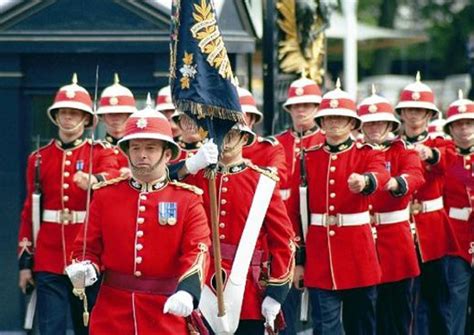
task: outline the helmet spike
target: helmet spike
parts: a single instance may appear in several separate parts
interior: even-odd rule
[[[307,78],[307,75],[306,70],[304,64],[301,68],[301,78]]]
[[[417,71],[416,76],[416,82],[420,82],[421,80],[421,76],[420,71]]]
[[[150,92],[147,93],[146,106],[148,108],[153,108],[152,104],[153,104],[151,97],[151,96]]]
[[[462,100],[464,97],[462,89],[459,89],[458,92],[458,96],[459,100]]]
[[[336,88],[337,89],[341,89],[341,82],[339,76],[336,81],[336,86],[335,84]]]
[[[114,84],[119,84],[120,81],[118,73],[114,73]]]
[[[375,95],[376,93],[376,88],[374,82],[372,85],[372,95]]]
[[[73,73],[72,80],[72,84],[77,84],[78,82],[78,78],[77,73]]]

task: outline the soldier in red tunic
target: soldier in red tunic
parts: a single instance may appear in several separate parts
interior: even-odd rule
[[[226,136],[218,166],[215,180],[217,187],[219,233],[222,255],[222,267],[225,273],[224,282],[224,299],[226,306],[227,317],[230,327],[230,333],[251,335],[264,333],[264,318],[268,326],[273,328],[274,321],[290,288],[294,266],[294,235],[283,203],[276,187],[276,174],[270,170],[258,167],[242,157],[242,146],[252,143],[254,135],[247,127],[239,125],[234,127]],[[215,271],[210,271],[203,292],[200,308],[211,328],[218,334],[221,330],[217,317],[215,289]],[[204,190],[204,202],[208,211],[210,207],[210,199],[208,189],[208,180],[205,176],[202,170],[197,175],[187,177]],[[262,256],[267,249],[271,256],[269,278],[261,278]]]
[[[472,274],[471,266],[473,262],[474,245],[473,240],[474,218],[473,214],[474,190],[474,101],[464,99],[460,91],[460,97],[448,107],[447,118],[444,128],[446,133],[452,136],[456,149],[455,153],[451,159],[451,165],[446,173],[449,178],[444,187],[444,205],[460,248],[457,252],[453,253],[449,263],[449,285],[453,319],[452,320],[452,334],[459,335],[465,334],[466,316],[468,308],[469,287]]]
[[[207,273],[208,249],[210,244],[208,223],[201,196],[202,191],[194,186],[168,180],[166,163],[179,155],[180,148],[173,140],[170,124],[164,116],[153,109],[150,104],[146,108],[131,115],[126,124],[126,134],[118,143],[129,158],[133,177],[100,184],[91,205],[89,226],[79,234],[74,245],[73,257],[77,262],[67,269],[71,279],[81,272],[85,273],[87,286],[91,274],[100,270],[103,274],[103,281],[91,319],[90,334],[187,334],[193,324],[189,317],[198,304],[202,285]]]
[[[302,151],[324,142],[324,138],[316,124],[314,117],[319,105],[321,101],[321,91],[317,84],[311,80],[304,77],[292,82],[288,90],[288,97],[286,101],[283,105],[284,109],[290,114],[292,122],[292,127],[281,133],[275,136],[282,145],[285,152],[285,158],[287,170],[287,176],[286,181],[280,181],[280,193],[288,210],[289,216],[297,236],[301,236],[301,222],[297,212],[291,211],[292,208],[298,208],[300,200],[299,191],[299,187],[301,183],[301,163]],[[297,318],[296,314],[300,300],[302,290],[292,287],[283,306],[283,310],[287,324],[287,328],[281,334],[296,334],[295,326]]]
[[[399,139],[390,140],[390,133],[396,133],[400,127],[400,121],[395,117],[393,108],[388,100],[376,94],[374,89],[373,94],[362,101],[358,108],[358,113],[362,121],[362,131],[365,142],[378,146],[385,153],[385,167],[392,177],[382,190],[376,192],[370,197],[371,209],[373,217],[373,224],[376,230],[376,244],[377,252],[382,271],[382,280],[377,289],[378,294],[376,307],[377,325],[377,334],[385,335],[410,334],[413,320],[413,289],[414,279],[420,273],[415,246],[409,223],[410,215],[409,206],[411,195],[419,189],[424,183],[423,171],[418,153]]]
[[[91,149],[92,151],[92,183],[100,182],[107,178],[109,172],[118,171],[118,165],[112,151],[99,143],[92,144],[91,140],[83,138],[84,128],[92,128],[96,119],[92,110],[92,101],[87,91],[77,84],[77,76],[74,74],[72,84],[61,87],[57,93],[53,104],[48,110],[48,116],[58,128],[58,138],[31,154],[28,160],[26,181],[27,187],[27,195],[21,216],[21,223],[19,233],[19,259],[20,273],[19,286],[24,292],[28,284],[35,283],[37,290],[39,327],[41,334],[65,334],[67,327],[67,312],[70,305],[76,334],[87,334],[87,329],[82,324],[82,319],[77,311],[82,309],[82,303],[72,295],[72,287],[64,272],[65,267],[70,264],[69,259],[73,242],[84,221],[86,208]],[[38,209],[38,227],[33,227],[32,212],[33,205],[32,198],[35,183],[39,183],[42,193],[41,213]],[[38,170],[34,165],[39,164]],[[32,242],[36,242],[33,249]]]
[[[255,141],[251,144],[244,147],[242,153],[244,158],[250,159],[255,165],[268,168],[277,173],[279,179],[279,183],[285,182],[287,177],[287,169],[285,161],[285,156],[284,149],[277,139],[272,136],[267,137],[257,136],[256,137]],[[251,92],[244,88],[238,87],[237,89],[242,110],[247,126],[253,130],[253,126],[261,122],[263,118],[263,114],[258,110],[256,102]]]
[[[156,108],[155,106],[156,111],[161,113],[166,116],[169,121],[171,125],[174,140],[177,142],[179,141],[181,134],[181,130],[171,116],[175,115],[176,109],[172,101],[170,86],[165,86],[159,90],[156,99]]]
[[[304,277],[304,285],[308,288],[312,310],[313,329],[315,334],[375,334],[375,319],[376,285],[380,283],[381,273],[370,223],[369,202],[369,195],[386,185],[389,179],[389,175],[385,168],[383,153],[374,149],[368,144],[355,143],[350,136],[352,130],[360,128],[361,122],[357,115],[355,103],[349,95],[340,89],[339,79],[335,90],[325,93],[316,116],[316,121],[326,135],[325,144],[314,147],[306,153],[309,210],[310,216],[305,248],[301,248],[298,252],[305,252],[305,257],[298,257],[294,280],[296,284]]]
[[[415,301],[417,302],[415,324],[420,335],[426,331],[430,334],[451,334],[451,312],[449,306],[449,300],[447,266],[447,256],[458,248],[455,237],[443,205],[442,192],[449,154],[453,149],[452,144],[442,137],[430,137],[427,130],[429,120],[433,116],[437,116],[439,112],[434,102],[434,95],[430,88],[420,81],[419,72],[415,82],[406,86],[400,96],[400,100],[395,109],[400,116],[404,126],[404,133],[401,138],[414,146],[422,161],[425,183],[413,196],[411,207],[412,219],[415,225],[417,246],[421,263],[421,275],[417,284]]]
[[[119,163],[120,169],[120,175],[130,175],[130,170],[128,166],[128,160],[125,154],[117,145],[118,141],[123,137],[125,130],[125,123],[129,116],[136,111],[135,99],[132,92],[126,87],[120,84],[118,74],[115,74],[114,79],[114,84],[108,87],[102,92],[97,112],[105,126],[107,132],[104,139],[107,147],[112,148],[115,155]]]

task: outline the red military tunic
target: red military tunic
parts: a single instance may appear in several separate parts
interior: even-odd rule
[[[85,258],[104,270],[104,279],[91,317],[90,334],[188,334],[185,319],[171,314],[163,314],[163,307],[168,295],[178,290],[185,290],[195,298],[195,303],[199,298],[202,282],[206,274],[208,260],[209,230],[201,196],[202,191],[192,186],[177,182],[159,181],[147,184],[130,179],[102,188],[95,192],[91,207],[90,220],[87,233]],[[171,291],[167,293],[148,291],[149,281],[163,280],[174,283]],[[84,238],[84,229],[75,241],[73,257],[82,260],[82,253]],[[111,272],[126,278],[120,283],[108,283]]]
[[[292,223],[297,236],[302,236],[301,232],[300,219],[297,212],[290,210],[299,207],[299,189],[301,176],[300,172],[301,166],[301,148],[307,149],[323,143],[325,139],[323,134],[315,127],[305,132],[302,136],[293,130],[289,129],[275,136],[285,149],[285,158],[287,170],[287,175],[286,182],[280,182],[280,193],[288,210],[288,214]]]
[[[385,185],[389,179],[389,175],[385,168],[383,153],[366,145],[355,143],[350,139],[334,148],[327,145],[316,147],[308,151],[306,157],[309,200],[309,211],[312,216],[306,241],[306,256],[304,280],[307,287],[313,287],[330,290],[349,289],[379,284],[381,276],[381,270],[378,262],[374,240],[370,224],[369,207],[369,197],[361,193],[355,194],[348,189],[348,178],[352,173],[365,174],[371,181],[363,192],[369,194]],[[342,221],[349,220],[348,214],[353,214],[363,218],[358,221],[368,221],[356,225],[348,226],[334,224],[336,218],[343,217]],[[326,219],[329,224],[321,225],[316,225],[315,215]]]
[[[400,191],[394,192],[379,190],[373,194],[370,199],[377,234],[376,245],[378,256],[382,271],[382,278],[381,283],[395,282],[407,278],[412,278],[420,274],[415,246],[408,218],[411,195],[423,185],[424,181],[423,172],[420,159],[416,151],[408,149],[402,141],[396,140],[381,147],[385,155],[385,166],[392,177],[396,178],[400,186]],[[404,220],[397,220],[394,214],[405,211],[403,215],[408,217]]]
[[[113,149],[113,152],[117,160],[119,167],[119,169],[124,168],[128,168],[129,166],[128,158],[127,156],[117,144],[117,143],[119,139],[115,138],[111,135],[107,134],[104,140],[105,142],[105,146],[109,148]]]
[[[64,144],[57,140],[53,140],[47,145],[38,150],[41,156],[40,175],[40,181],[42,193],[41,201],[42,217],[35,251],[33,271],[45,271],[63,275],[65,267],[69,264],[69,258],[73,242],[82,225],[85,214],[87,198],[87,192],[79,188],[73,181],[73,177],[76,172],[81,170],[87,173],[89,169],[89,161],[91,146],[91,140],[78,139],[71,144]],[[30,249],[32,238],[32,203],[31,196],[34,189],[36,151],[28,157],[26,183],[27,181],[27,193],[22,212],[19,234],[19,247],[20,263],[24,252],[31,253]],[[93,154],[92,171],[99,180],[104,180],[117,171],[118,165],[113,153],[110,149],[106,149],[102,144],[96,143],[93,148]]]
[[[267,281],[266,293],[279,302],[283,303],[292,281],[294,266],[294,235],[284,206],[279,195],[277,188],[275,188],[262,225],[256,245],[253,259],[247,277],[240,319],[262,319],[261,309],[264,293],[258,282],[259,272],[261,265],[263,250],[267,248],[272,256],[270,266],[271,272]],[[235,250],[239,243],[247,219],[259,178],[262,173],[268,173],[250,163],[243,163],[222,169],[222,166],[216,175],[217,197],[219,201],[219,234],[223,252],[222,267],[226,272],[228,278],[233,262],[233,257],[225,257],[225,252],[231,249]],[[210,202],[208,188],[208,180],[202,171],[195,176],[187,177],[204,190],[204,202],[209,215]],[[210,282],[214,273],[214,265],[212,261],[211,268],[207,280],[208,287],[213,287]]]
[[[283,146],[273,137],[265,137],[257,136],[256,141],[252,145],[244,147],[242,151],[243,157],[251,160],[256,165],[270,169],[277,173],[279,180],[279,186],[282,182],[286,184],[287,176],[287,166],[285,162],[285,154]]]
[[[450,160],[451,164],[447,171],[447,176],[449,176],[449,181],[445,183],[444,192],[444,205],[460,248],[451,254],[461,257],[470,264],[472,263],[472,253],[474,250],[471,245],[474,240],[474,215],[472,214],[474,199],[474,190],[463,179],[463,171],[467,178],[474,178],[474,146],[466,149],[457,148],[456,153]]]
[[[427,131],[414,138],[403,137],[411,144],[421,144],[433,148],[434,156],[431,164],[425,161],[422,165],[425,180],[425,184],[413,195],[412,216],[416,229],[417,242],[422,261],[425,262],[439,259],[451,253],[457,251],[459,247],[442,202],[443,188],[445,179],[444,175],[446,171],[448,163],[447,157],[452,156],[454,148],[450,142],[441,137],[429,138]]]

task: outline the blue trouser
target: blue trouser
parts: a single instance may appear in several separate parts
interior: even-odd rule
[[[40,335],[59,335],[66,334],[67,328],[67,314],[70,309],[74,331],[76,335],[81,334],[88,334],[88,327],[84,327],[83,322],[83,302],[72,293],[73,287],[69,279],[66,275],[61,275],[45,272],[35,272],[35,278],[37,293],[37,309]],[[89,312],[94,305],[100,284],[100,280],[92,286],[86,289],[86,293],[88,298]]]
[[[421,264],[421,275],[415,281],[415,334],[420,335],[447,335],[451,334],[451,316],[448,281],[448,256],[437,260],[426,262]]]
[[[296,325],[299,321],[299,317],[298,312],[301,300],[302,290],[298,290],[293,285],[290,290],[282,307],[283,314],[285,319],[286,328],[278,334],[283,335],[297,335],[296,329]]]
[[[312,309],[313,333],[317,335],[338,335],[342,334],[351,335],[376,335],[376,322],[375,311],[377,294],[376,285],[367,287],[344,290],[333,291],[314,288],[309,288],[310,301]],[[342,324],[341,321],[341,311],[342,313]]]
[[[468,302],[470,283],[472,272],[470,265],[463,259],[459,257],[451,256],[448,259],[449,292],[452,315],[452,330],[451,334],[456,335],[465,335],[466,319],[468,308]]]
[[[414,278],[409,278],[400,281],[382,284],[377,286],[377,302],[376,306],[377,326],[377,335],[406,335],[411,334],[413,323],[413,302]]]
[[[264,320],[240,320],[239,325],[234,335],[260,335],[264,334]],[[206,319],[203,318],[204,323],[209,332],[210,335],[215,335],[215,334]]]

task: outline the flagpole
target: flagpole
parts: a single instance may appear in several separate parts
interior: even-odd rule
[[[225,309],[223,291],[223,283],[222,272],[220,239],[219,234],[218,220],[217,197],[216,187],[215,180],[215,174],[213,171],[209,179],[210,212],[211,218],[212,240],[214,260],[215,273],[216,287],[216,292],[218,308],[218,317],[222,317],[226,314]]]

